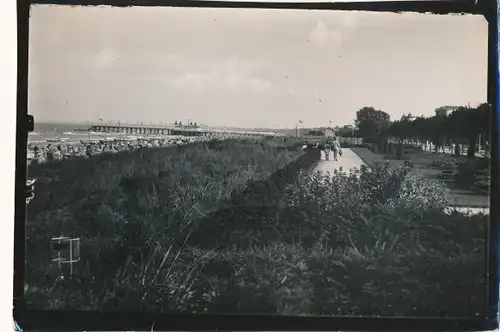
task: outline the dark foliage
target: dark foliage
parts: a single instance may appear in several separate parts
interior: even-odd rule
[[[409,164],[394,169],[382,164],[348,173],[339,172],[329,175],[309,172],[319,158],[319,151],[311,148],[304,153],[295,147],[282,149],[284,143],[264,142],[221,142],[166,149],[153,149],[110,156],[77,160],[33,166],[29,176],[47,178],[28,211],[27,301],[32,306],[45,309],[118,310],[209,313],[236,312],[295,314],[350,314],[403,316],[472,316],[484,310],[486,216],[444,212],[444,187],[409,171]],[[62,233],[82,237],[82,258],[75,279],[54,282],[57,269],[49,263],[48,237]]]

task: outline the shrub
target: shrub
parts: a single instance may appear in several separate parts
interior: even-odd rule
[[[316,314],[410,316],[474,316],[485,311],[485,242],[487,215],[445,214],[444,187],[438,183],[425,179],[407,162],[397,168],[382,164],[329,174],[307,171],[319,158],[318,151],[313,149],[300,157],[268,157],[269,150],[254,152],[244,146],[227,146],[212,157],[208,149],[199,155],[187,148],[179,159],[161,159],[169,161],[169,181],[154,175],[153,167],[129,165],[127,179],[122,185],[123,196],[102,191],[104,184],[90,192],[90,203],[98,205],[105,197],[109,205],[121,197],[129,200],[114,205],[114,210],[99,205],[98,211],[108,216],[106,233],[87,237],[83,244],[90,253],[78,285],[71,285],[56,298],[50,290],[49,283],[36,280],[45,270],[29,257],[28,268],[33,270],[30,282],[39,288],[29,291],[31,298],[51,308],[90,308],[96,310],[142,310],[162,312]],[[73,218],[70,205],[50,213],[41,211],[43,231],[50,230],[49,218]],[[246,166],[250,159],[257,162],[251,167],[253,178],[243,173],[240,178],[236,169]],[[213,173],[211,179],[191,178],[203,169]],[[266,177],[266,170],[283,164],[289,165]],[[190,159],[206,162],[206,169],[190,163]],[[121,181],[123,176],[113,180],[108,175],[106,185]],[[98,227],[80,220],[79,227]],[[104,223],[106,219],[97,216],[93,223]],[[100,177],[96,170],[87,170],[95,177]],[[235,158],[225,158],[230,149]],[[39,245],[41,240],[33,237],[32,242]],[[223,180],[233,175],[234,181]],[[271,166],[268,158],[276,158]],[[184,171],[189,164],[191,172]]]
[[[440,183],[428,180],[417,173],[409,173],[410,168],[408,164],[392,169],[380,163],[371,170],[364,168],[347,173],[337,172],[330,176],[322,174],[303,174],[295,184],[290,185],[287,192],[288,205],[297,211],[303,211],[303,220],[297,222],[296,234],[308,234],[314,243],[308,263],[312,270],[310,280],[313,287],[315,302],[313,312],[318,313],[389,315],[473,315],[462,302],[471,301],[470,294],[474,294],[475,308],[484,309],[484,253],[486,216],[468,216],[458,213],[447,215],[443,212],[446,205],[444,186]],[[453,303],[446,302],[451,293],[458,299]],[[468,292],[458,291],[465,282]],[[463,280],[463,273],[469,274],[468,281]],[[472,266],[476,268],[476,272],[472,272]]]
[[[442,211],[446,204],[444,186],[437,182],[428,180],[417,174],[410,174],[411,165],[407,164],[392,169],[387,163],[374,165],[371,170],[365,167],[348,172],[337,171],[332,175],[317,173],[310,174],[302,173],[296,183],[290,185],[287,189],[286,195],[287,205],[297,214],[303,213],[305,220],[299,224],[303,233],[308,232],[313,238],[317,238],[319,232],[327,231],[336,235],[336,245],[346,246],[350,244],[346,234],[350,234],[364,244],[375,243],[377,239],[372,238],[373,234],[369,234],[371,227],[366,227],[369,222],[382,227],[386,225],[392,229],[391,233],[397,233],[399,227],[407,225],[415,219],[425,222],[422,218],[427,211],[434,210]]]
[[[443,169],[456,168],[457,164],[457,161],[454,159],[440,159],[436,160],[433,160],[429,165],[430,169],[431,168]]]
[[[462,185],[472,186],[482,171],[490,169],[490,160],[487,156],[482,158],[475,158],[471,159],[458,163],[457,168],[456,179],[457,183],[464,184]]]

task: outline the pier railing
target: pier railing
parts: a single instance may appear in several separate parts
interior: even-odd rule
[[[142,134],[151,135],[171,135],[194,136],[211,136],[226,135],[249,136],[255,137],[256,136],[266,136],[283,137],[286,135],[270,132],[240,131],[222,130],[210,128],[177,126],[173,125],[135,124],[95,123],[91,123],[88,130],[92,132],[115,133]]]

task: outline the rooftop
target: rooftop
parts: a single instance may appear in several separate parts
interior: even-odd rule
[[[454,110],[458,108],[460,106],[456,106],[446,105],[441,107],[440,107],[436,109],[436,111],[441,110]]]

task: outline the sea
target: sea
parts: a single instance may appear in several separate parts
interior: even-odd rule
[[[122,140],[134,140],[138,138],[152,138],[157,137],[154,135],[145,134],[115,133],[91,132],[87,129],[91,126],[87,123],[66,123],[44,122],[35,122],[34,131],[28,134],[28,143],[31,147],[33,145],[44,146],[50,144],[54,144],[63,143],[67,144],[76,143],[80,143],[80,141],[86,141],[113,140],[117,139]],[[269,133],[272,130],[260,129],[238,128],[211,126],[204,126],[204,128],[216,131],[251,132]],[[157,136],[160,137],[166,137],[164,136]]]
[[[139,138],[148,137],[144,135],[120,133],[114,133],[90,132],[86,130],[90,127],[87,123],[35,123],[35,127],[33,132],[28,133],[28,144],[42,146],[50,144],[65,143],[78,143],[81,141],[92,141],[121,139],[128,140],[133,140]]]

